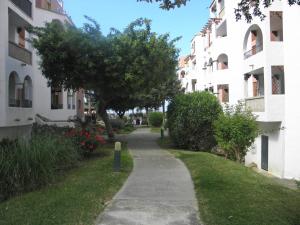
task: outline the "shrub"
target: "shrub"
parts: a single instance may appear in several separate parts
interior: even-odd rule
[[[161,112],[152,112],[150,113],[149,114],[149,122],[151,126],[157,127],[161,127],[163,122],[163,113]]]
[[[110,120],[112,128],[115,129],[123,129],[125,125],[125,122],[121,119],[112,119]]]
[[[256,117],[249,110],[245,108],[243,104],[240,103],[235,106],[229,107],[229,106],[225,109],[225,113],[218,118],[214,123],[215,137],[217,141],[219,146],[225,151],[226,157],[241,162],[243,161],[248,149],[254,141],[257,136],[259,131],[258,126],[256,122]]]
[[[81,151],[80,151],[84,156],[87,153],[93,152],[100,144],[105,144],[106,142],[102,135],[104,130],[101,128],[99,128],[93,132],[89,129],[85,128],[79,129],[72,128],[64,134],[66,135],[64,136],[71,138],[75,144],[75,146],[79,147]]]
[[[0,200],[6,199],[11,196],[17,193],[33,190],[50,182],[54,177],[55,173],[59,170],[64,170],[73,167],[77,162],[79,158],[79,155],[71,139],[65,138],[63,136],[53,135],[34,135],[29,142],[22,141],[14,142],[10,142],[9,144],[0,146]]]
[[[217,144],[216,143],[213,133],[213,123],[218,117],[222,113],[222,108],[219,103],[216,97],[212,94],[208,92],[196,92],[194,93],[177,95],[170,103],[168,107],[167,118],[167,125],[169,129],[169,132],[171,139],[175,146],[186,149],[205,151],[208,151]]]

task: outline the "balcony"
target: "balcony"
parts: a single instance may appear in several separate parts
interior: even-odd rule
[[[12,4],[13,3],[24,12],[27,16],[32,17],[32,2],[28,0],[11,0]]]
[[[15,99],[11,98],[13,99],[9,99],[9,107],[25,108],[32,108],[32,100],[23,100]]]
[[[252,110],[254,112],[264,112],[265,110],[265,100],[264,96],[260,96],[258,97],[246,98],[245,101],[246,106]]]
[[[32,55],[31,51],[30,51],[26,49],[21,47],[15,43],[11,41],[9,41],[9,56],[21,61],[29,65],[32,65]]]
[[[263,45],[254,45],[252,48],[244,53],[244,59],[247,59],[252,56],[262,51],[263,49]]]

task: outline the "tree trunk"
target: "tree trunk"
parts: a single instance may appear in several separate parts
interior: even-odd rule
[[[236,148],[235,151],[236,161],[240,163],[241,162],[241,158],[239,152],[238,148],[237,150]]]
[[[108,136],[110,141],[114,141],[114,137],[115,138],[113,130],[110,122],[109,117],[105,108],[105,106],[103,106],[99,105],[99,114],[101,117],[103,121],[104,121]]]
[[[149,125],[149,116],[148,118],[149,112],[149,108],[146,106],[145,108],[147,121],[147,125]]]
[[[165,126],[165,115],[166,117],[165,112],[165,101],[164,99],[162,104],[163,114],[163,129]]]

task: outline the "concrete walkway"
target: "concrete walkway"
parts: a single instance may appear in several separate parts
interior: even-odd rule
[[[150,129],[139,129],[125,138],[128,142],[128,146],[134,159],[134,169],[123,187],[120,191],[114,198],[111,204],[99,217],[96,223],[98,225],[199,225],[198,218],[198,212],[197,203],[191,178],[189,173],[184,164],[166,151],[160,149],[156,142],[158,134],[150,133]]]

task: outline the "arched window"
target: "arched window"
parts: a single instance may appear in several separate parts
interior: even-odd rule
[[[217,63],[217,69],[220,70],[228,69],[228,56],[226,54],[223,54],[219,55],[219,56],[217,60],[218,65]]]
[[[23,102],[22,106],[25,108],[32,108],[32,92],[33,90],[32,85],[32,81],[30,77],[31,76],[26,76],[24,80],[23,89]]]
[[[20,88],[20,81],[19,77],[17,73],[13,71],[10,75],[9,78],[9,85],[8,83],[9,89],[9,94],[8,98],[9,102],[9,107],[20,107],[21,105],[22,89],[22,85]]]
[[[243,45],[244,53],[244,59],[246,59],[254,55],[263,50],[263,35],[261,30],[259,26],[255,24],[251,26],[250,27],[246,33],[245,35],[244,42],[244,47]]]

